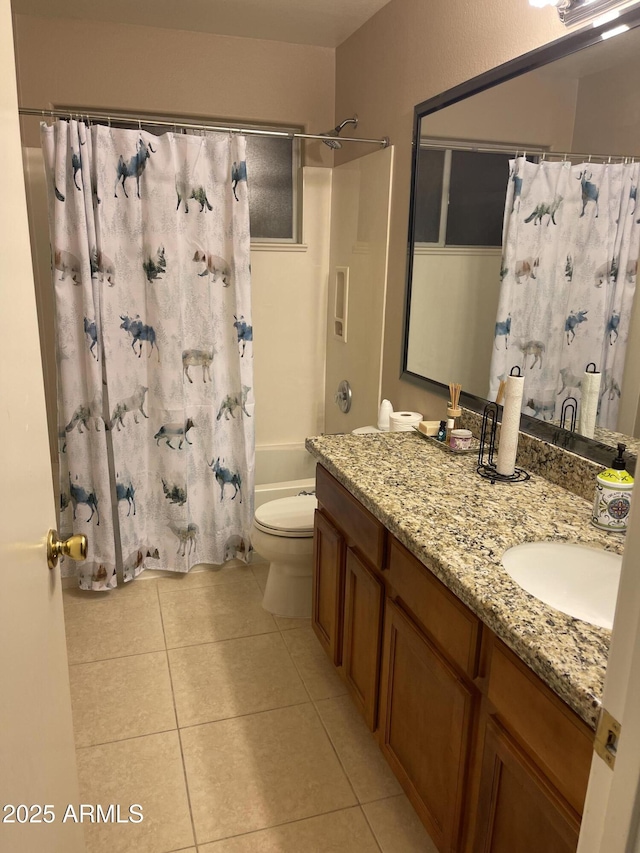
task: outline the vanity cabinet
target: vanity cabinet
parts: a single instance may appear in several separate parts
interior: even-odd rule
[[[312,626],[325,650],[345,681],[355,703],[370,729],[374,731],[377,724],[378,693],[384,590],[382,571],[386,533],[384,527],[356,499],[322,468],[317,466],[316,493],[319,506],[315,518],[314,567]]]
[[[320,510],[316,510],[314,524],[314,566],[312,612],[312,623],[316,634],[329,657],[335,666],[341,666],[342,650],[342,612],[344,581],[344,558],[345,542],[337,528],[324,516]]]
[[[594,733],[505,644],[420,561],[322,467],[318,465],[313,618],[313,628],[333,663],[337,666],[369,728],[376,733],[381,750],[441,853],[572,853],[576,848],[590,766]]]
[[[493,717],[486,722],[482,766],[482,775],[473,853],[556,853],[573,853],[577,847],[580,819],[553,787],[537,765],[500,724]]]
[[[391,599],[387,599],[386,607],[381,688],[379,741],[383,753],[440,851],[459,850],[467,772],[478,700],[475,689],[464,681],[441,653]]]
[[[342,665],[343,675],[355,702],[371,731],[375,731],[377,720],[379,671],[380,673],[380,647],[384,594],[384,584],[352,549],[347,547],[345,565],[345,582]]]
[[[473,851],[477,853],[507,853],[516,849],[525,853],[543,850],[552,853],[569,853],[576,849],[591,760],[594,733],[494,635],[490,633],[483,653],[488,661],[486,696],[486,716],[479,781],[478,810]]]

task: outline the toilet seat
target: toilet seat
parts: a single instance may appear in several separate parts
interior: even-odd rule
[[[287,538],[309,538],[313,537],[314,512],[317,506],[317,498],[313,495],[299,495],[294,497],[282,498],[267,502],[257,509],[254,518],[254,523],[257,529],[271,535]]]

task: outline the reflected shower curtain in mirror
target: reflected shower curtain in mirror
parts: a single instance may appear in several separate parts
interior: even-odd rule
[[[82,589],[108,589],[117,585],[117,567],[129,581],[147,567],[185,572],[197,563],[220,564],[233,557],[248,560],[253,509],[254,448],[249,219],[243,137],[221,134],[191,136],[169,133],[159,136],[133,130],[87,125],[72,120],[41,127],[48,183],[52,265],[56,301],[61,533],[87,533],[90,548],[87,561],[64,569],[76,573]]]
[[[522,158],[511,160],[503,227],[502,283],[496,322],[488,399],[495,400],[501,378],[506,378],[514,366],[519,366],[526,380],[522,411],[540,418],[559,421],[563,399],[571,395],[580,403],[581,383],[587,365],[592,362],[602,374],[598,420],[600,426],[616,430],[627,342],[636,282],[640,237],[640,207],[636,208],[639,164],[589,164],[571,165],[568,161],[531,163]]]

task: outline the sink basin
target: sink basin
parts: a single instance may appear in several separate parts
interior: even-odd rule
[[[622,561],[622,557],[603,550],[562,542],[534,542],[519,545],[509,549],[503,554],[502,563],[508,574],[525,590],[543,602],[564,613],[600,627],[612,628]]]

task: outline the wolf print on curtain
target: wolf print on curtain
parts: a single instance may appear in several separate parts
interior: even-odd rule
[[[220,564],[233,557],[248,559],[253,512],[254,438],[249,219],[243,137],[222,134],[154,136],[143,132],[61,121],[41,128],[49,188],[50,225],[56,305],[59,390],[60,528],[64,534],[87,533],[89,541],[88,561],[71,567],[83,589],[109,589],[116,585],[119,564],[127,581],[147,567],[186,572],[196,563]]]
[[[639,164],[607,164],[556,162],[531,163],[522,158],[511,161],[503,228],[502,282],[496,324],[490,376],[489,399],[495,400],[500,381],[517,365],[525,377],[523,412],[548,420],[559,420],[563,401],[571,395],[580,403],[581,383],[587,364],[594,363],[602,375],[597,425],[615,430],[636,281],[640,240],[640,208],[636,209]]]

